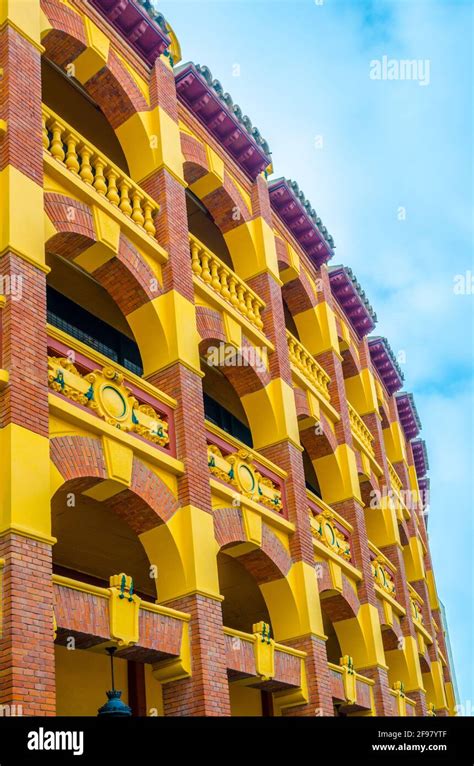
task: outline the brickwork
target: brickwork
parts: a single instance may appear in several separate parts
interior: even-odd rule
[[[192,662],[192,673],[191,677],[166,684],[163,689],[163,697],[165,716],[187,716],[192,715],[223,716],[231,714],[227,681],[223,684],[222,679],[226,678],[226,651],[222,620],[221,602],[196,594],[179,599],[168,605],[191,615],[190,630],[190,639]]]
[[[205,127],[178,102],[173,71],[159,58],[151,70],[90,4],[79,0],[42,0],[41,6],[53,29],[42,40],[48,58],[63,69],[87,48],[85,12],[112,41],[106,64],[83,86],[115,130],[139,112],[161,108],[171,132],[182,119],[198,137],[180,133],[184,177],[167,165],[168,151],[163,151],[163,164],[140,181],[144,190],[160,204],[155,236],[168,254],[159,285],[152,268],[122,232],[117,256],[98,268],[92,276],[105,288],[125,316],[164,294],[190,309],[188,333],[200,339],[199,353],[226,339],[228,323],[220,309],[197,306],[190,257],[185,189],[211,171],[205,141],[224,161],[223,182],[201,200],[223,235],[253,219],[279,231],[275,247],[282,272],[292,264],[285,242],[292,245],[300,259],[299,276],[282,285],[268,269],[247,278],[247,283],[265,303],[263,332],[273,347],[266,372],[249,363],[220,370],[239,399],[277,383],[285,389],[294,386],[286,337],[285,308],[298,328],[297,316],[324,301],[334,313],[341,342],[339,349],[326,347],[316,358],[329,376],[330,405],[339,414],[332,424],[327,407],[317,417],[322,433],[307,425],[317,419],[304,389],[294,387],[294,397],[285,403],[287,419],[305,419],[299,445],[290,435],[259,447],[262,456],[284,471],[285,514],[295,531],[274,530],[266,508],[261,545],[243,547],[238,558],[259,587],[287,577],[300,601],[320,595],[323,612],[334,628],[341,620],[360,620],[361,609],[369,604],[383,629],[385,651],[397,649],[400,636],[416,638],[402,546],[418,535],[429,546],[422,512],[414,508],[410,519],[398,522],[402,547],[392,541],[380,549],[395,567],[396,598],[407,614],[389,625],[374,583],[365,514],[372,490],[391,486],[383,430],[399,418],[393,396],[379,410],[363,414],[363,421],[372,434],[375,459],[383,471],[367,466],[352,437],[345,381],[367,367],[374,373],[366,340],[359,341],[351,330],[347,349],[340,308],[332,295],[327,268],[316,269],[272,210],[265,177],[250,180]],[[213,517],[215,551],[248,542],[241,509],[228,506],[212,510],[201,372],[178,354],[148,376],[149,382],[177,401],[174,417],[176,456],[185,469],[177,478],[177,498],[149,466],[134,456],[131,485],[104,502],[137,536],[169,521],[182,507],[191,506]],[[0,703],[24,705],[24,714],[54,714],[54,651],[52,627],[51,545],[20,536],[9,530],[0,537],[0,556],[6,560],[2,575],[4,606],[0,651]],[[48,407],[46,325],[46,278],[43,270],[31,264],[31,254],[1,253],[0,274],[6,278],[21,277],[22,301],[9,296],[1,314],[1,367],[9,370],[9,383],[0,394],[0,428],[12,423],[48,437]],[[223,634],[221,600],[197,590],[181,593],[167,605],[190,614],[191,677],[163,684],[164,715],[230,715],[229,681],[256,668],[250,649],[240,664],[231,658],[231,640]],[[0,111],[9,128],[0,142],[0,170],[10,165],[35,184],[43,185],[40,73],[40,52],[8,25],[0,31],[0,66],[3,70]],[[337,448],[343,445],[354,451],[361,492],[345,488],[331,508],[351,524],[351,563],[362,575],[353,588],[349,566],[343,571],[339,587],[326,561],[320,564],[313,594],[305,592],[308,583],[295,586],[292,571],[315,568],[313,532],[310,523],[302,447],[316,465],[320,458],[336,458]],[[44,196],[44,209],[58,233],[47,242],[46,251],[71,261],[96,242],[93,214],[88,205],[50,190]],[[65,481],[61,491],[81,492],[108,478],[100,438],[65,435],[51,439],[51,460]],[[330,679],[324,635],[294,635],[295,630],[283,643],[305,652],[308,703],[284,710],[287,716],[333,716],[335,681]],[[96,623],[79,626],[84,611],[91,620],[91,599],[83,594],[79,605],[68,595],[60,602],[56,596],[60,643],[69,627],[87,649],[109,635],[104,610]],[[179,639],[176,623],[161,617],[160,629],[170,641],[151,647],[157,616],[142,612],[139,625],[147,644],[121,654],[135,662],[155,662],[160,651],[176,657]],[[431,609],[426,580],[411,583],[423,600],[423,622],[435,641],[419,659],[424,673],[447,652],[439,611]],[[355,669],[372,680],[376,714],[396,715],[387,669],[380,663]],[[298,685],[299,660],[278,651],[276,680]],[[411,488],[408,467],[415,465],[409,443],[406,460],[393,465],[406,491]],[[410,691],[418,716],[427,714],[427,701],[422,689]],[[134,69],[149,83],[150,104],[130,72]],[[209,559],[208,569],[217,576],[217,560]],[[249,338],[242,337],[243,353],[252,347]],[[430,552],[425,555],[425,567],[431,569]],[[182,333],[181,316],[176,317],[177,329]],[[165,128],[157,140],[168,141]],[[297,603],[303,615],[309,604]],[[449,668],[443,668],[445,681],[450,679]],[[191,529],[187,543],[195,542]],[[142,691],[140,709],[146,709]]]
[[[54,665],[51,563],[51,545],[8,533],[0,537],[0,557],[5,559],[2,577],[2,628],[0,636],[0,705],[21,706],[23,715],[55,715],[55,674]]]

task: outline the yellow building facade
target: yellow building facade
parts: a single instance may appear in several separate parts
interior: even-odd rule
[[[454,715],[455,700],[426,530],[427,456],[412,395],[401,391],[403,377],[387,340],[370,334],[377,319],[350,268],[328,264],[335,250],[332,238],[296,184],[273,175],[268,144],[205,67],[182,63],[179,43],[169,23],[148,4],[133,0],[0,0],[0,594],[0,700],[3,710],[31,715],[96,715],[110,686],[108,649],[114,648],[115,683],[134,715],[371,716]]]

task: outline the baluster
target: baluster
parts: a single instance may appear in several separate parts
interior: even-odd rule
[[[192,269],[193,273],[200,277],[202,269],[199,258],[199,247],[196,242],[191,242]]]
[[[294,341],[292,337],[290,336],[288,336],[287,341],[288,339],[288,343],[289,353],[290,357],[294,357]]]
[[[62,134],[64,128],[58,121],[54,120],[51,126],[52,134],[52,138],[50,150],[53,157],[59,161],[64,163],[65,154],[63,149]]]
[[[107,190],[107,186],[104,175],[105,162],[101,157],[96,155],[94,159],[95,174],[94,183],[94,187],[97,192],[102,196],[106,195]]]
[[[218,262],[213,257],[211,260],[211,285],[216,292],[221,293],[221,284],[218,271],[219,267]]]
[[[222,287],[221,293],[224,299],[228,301],[230,300],[230,292],[228,284],[228,276],[227,271],[224,266],[220,271],[220,279]]]
[[[144,222],[144,218],[141,207],[141,196],[137,190],[134,190],[132,196],[132,202],[133,206],[131,215],[132,219],[138,226],[143,227]]]
[[[239,309],[242,314],[246,315],[246,304],[244,298],[244,287],[241,283],[237,285],[238,307]]]
[[[237,282],[235,277],[231,275],[229,281],[230,301],[233,306],[237,308],[239,303],[239,300],[237,295],[236,288]]]
[[[129,195],[129,191],[131,187],[129,183],[125,179],[121,179],[119,184],[120,192],[120,199],[119,208],[126,216],[130,217],[132,212],[132,208],[130,202]]]
[[[144,205],[144,229],[151,237],[155,237],[156,232],[156,228],[153,221],[152,206],[150,202],[145,198]]]
[[[73,173],[77,175],[79,170],[79,165],[77,153],[77,147],[78,141],[77,137],[73,134],[69,132],[65,137],[65,142],[67,146],[67,152],[65,160],[66,167]]]
[[[202,279],[207,283],[211,282],[211,274],[209,268],[209,255],[204,249],[201,254],[202,273],[201,274]]]
[[[260,313],[261,307],[259,302],[258,299],[255,299],[253,304],[254,310],[255,319],[255,323],[258,328],[258,329],[262,330],[264,326],[263,320],[261,318]]]
[[[90,185],[92,185],[94,178],[90,161],[92,155],[92,151],[84,144],[82,144],[79,150],[80,155],[81,159],[81,166],[79,175],[84,182]]]
[[[120,199],[117,188],[117,180],[118,176],[114,169],[110,169],[106,172],[106,176],[108,184],[108,188],[106,196],[109,201],[115,206],[118,206]]]
[[[49,135],[47,127],[47,115],[43,112],[42,119],[42,130],[43,146],[45,150],[49,151],[50,141]]]
[[[249,292],[246,295],[246,309],[247,317],[253,324],[255,317],[253,310],[252,296]]]

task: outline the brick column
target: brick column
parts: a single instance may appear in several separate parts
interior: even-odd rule
[[[307,500],[301,448],[289,438],[276,444],[261,448],[259,452],[287,472],[286,489],[286,499],[288,518],[295,526],[295,531],[290,540],[290,553],[294,564],[304,565],[314,570],[314,553]],[[269,355],[269,367],[272,380],[280,379],[283,385],[292,387],[290,363],[286,335],[283,302],[281,288],[269,270],[247,280],[250,287],[265,301],[266,307],[263,313],[264,331],[267,337],[275,345],[275,351]],[[310,633],[299,637],[276,637],[284,643],[307,652],[306,668],[309,696],[308,704],[289,709],[285,715],[307,716],[324,715],[332,716],[334,712],[330,688],[330,681],[325,643],[323,637]],[[259,176],[254,183],[252,198],[253,213],[261,216],[268,225],[272,225],[270,204],[267,186],[263,176]],[[316,575],[314,585],[317,593]]]
[[[353,526],[351,540],[352,562],[362,573],[362,579],[358,586],[358,596],[362,607],[371,610],[374,615],[378,613],[377,602],[370,560],[370,551],[368,547],[368,537],[363,504],[360,500],[352,496],[337,502],[332,502],[330,506]],[[353,449],[353,443],[341,356],[335,349],[330,348],[316,356],[317,361],[321,364],[331,379],[329,389],[332,405],[340,414],[340,420],[335,426],[335,433],[338,445],[346,444]],[[357,671],[375,681],[374,692],[376,715],[391,715],[392,707],[386,666],[379,664],[363,667],[357,666]],[[327,268],[322,267],[320,271],[320,279],[322,298],[332,308],[334,304]],[[373,630],[380,630],[377,624],[378,620],[372,624]]]
[[[165,684],[163,697],[166,715],[230,715],[230,708],[222,617],[221,601],[217,594],[203,594],[193,591],[166,602],[169,606],[191,613],[191,639],[192,677]],[[185,472],[178,482],[178,498],[181,507],[191,506],[212,515],[207,453],[201,373],[196,367],[198,356],[196,349],[196,363],[180,358],[172,359],[167,367],[150,375],[150,382],[177,400],[178,404],[175,414],[177,457],[184,462]],[[176,333],[195,333],[194,292],[190,256],[184,184],[166,164],[143,182],[143,187],[160,205],[160,213],[156,220],[158,241],[168,251],[169,261],[163,268],[163,288],[166,293],[174,292],[183,301],[180,305],[190,308],[189,321],[181,315],[176,317]],[[177,136],[178,110],[173,72],[158,59],[153,69],[150,90],[153,108],[161,109],[174,122]],[[193,545],[199,544],[194,537],[196,530],[188,530]],[[217,583],[217,561],[215,561],[215,578]],[[160,137],[165,144],[167,135]],[[166,147],[162,154],[166,158]]]
[[[55,715],[55,680],[52,605],[52,566],[51,545],[12,533],[8,533],[0,537],[0,556],[5,562],[0,578],[2,582],[2,606],[0,652],[0,706],[7,706],[11,715]]]
[[[26,17],[19,13],[19,3],[6,5],[7,17],[0,31],[0,120],[4,121],[5,133],[0,135],[0,213],[4,225],[0,229],[0,291],[6,298],[2,310],[0,367],[8,372],[8,382],[0,394],[0,450],[2,457],[0,468],[0,557],[5,560],[1,572],[3,613],[0,634],[0,705],[21,706],[23,715],[55,714],[55,681],[53,636],[51,540],[50,533],[48,417],[46,343],[46,269],[44,265],[43,171],[39,26],[39,3],[34,0]]]

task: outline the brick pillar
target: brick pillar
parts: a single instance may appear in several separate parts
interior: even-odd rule
[[[387,669],[377,666],[372,666],[360,670],[360,673],[371,679],[375,682],[373,689],[375,710],[375,716],[396,716],[399,714],[394,709],[394,699],[389,693],[389,685]]]
[[[52,612],[51,545],[12,533],[8,533],[0,537],[0,556],[5,562],[0,578],[2,582],[2,606],[0,652],[0,706],[9,705],[10,715],[55,715],[55,678]]]
[[[23,715],[55,714],[55,684],[52,597],[52,574],[49,499],[48,401],[46,347],[46,269],[44,264],[43,171],[39,29],[39,2],[33,1],[26,17],[18,12],[18,2],[6,6],[7,18],[0,31],[0,120],[5,121],[6,131],[0,138],[0,215],[4,224],[0,229],[0,291],[6,298],[2,310],[0,367],[8,372],[8,382],[0,393],[0,534],[0,556],[5,561],[1,571],[3,620],[0,632],[0,704],[22,706]],[[30,41],[37,34],[37,46]]]
[[[192,592],[181,595],[166,604],[191,613],[191,637],[192,677],[165,684],[163,697],[166,715],[230,715],[230,707],[222,617],[221,601],[219,597]],[[201,371],[184,359],[171,359],[169,366],[150,375],[150,382],[177,400],[178,404],[175,414],[177,457],[184,462],[185,472],[178,482],[178,498],[181,507],[192,506],[205,513],[212,514],[207,454]],[[156,220],[158,240],[168,252],[169,260],[163,268],[163,288],[165,293],[172,291],[185,300],[181,305],[192,308],[189,321],[195,323],[194,298],[184,185],[166,165],[144,181],[142,186],[160,205],[160,212]],[[162,109],[175,124],[176,132],[178,119],[177,101],[173,73],[161,60],[157,60],[152,75],[150,90],[153,108]],[[190,323],[182,327],[178,323],[187,321],[177,315],[177,333],[190,333],[196,330]],[[189,530],[189,534],[193,536],[196,530]],[[167,157],[165,147],[162,156]],[[217,582],[217,560],[215,572]]]
[[[314,553],[307,500],[301,448],[289,438],[259,450],[263,455],[287,472],[286,489],[286,499],[288,518],[295,526],[295,531],[290,540],[290,553],[294,564],[303,564],[314,569]],[[292,388],[290,363],[286,335],[283,302],[281,288],[271,273],[267,271],[247,280],[249,285],[265,302],[266,307],[263,313],[264,331],[267,337],[275,345],[275,351],[269,355],[269,367],[272,380],[279,379]],[[309,716],[322,715],[332,716],[334,712],[330,688],[330,681],[325,644],[321,636],[309,634],[297,638],[281,637],[284,643],[307,652],[306,668],[309,696],[308,704],[288,710],[287,715]],[[263,176],[259,176],[254,183],[252,198],[253,210],[271,226],[271,212],[267,186]]]
[[[214,600],[198,594],[192,594],[168,603],[171,607],[191,614],[190,631],[190,640],[192,663],[192,677],[165,684],[163,688],[163,699],[165,715],[174,716],[204,715],[209,716],[230,716],[228,684],[221,681],[226,676],[225,643],[222,627],[222,618]]]
[[[350,523],[354,530],[351,536],[351,548],[354,566],[360,570],[363,578],[358,587],[358,595],[361,605],[368,604],[377,610],[377,600],[371,566],[363,506],[353,498],[342,502],[332,504],[332,508]],[[375,681],[374,693],[376,710],[376,714],[385,716],[391,715],[392,707],[386,667],[377,666],[357,667],[357,671]]]

